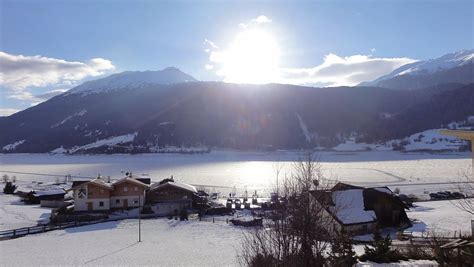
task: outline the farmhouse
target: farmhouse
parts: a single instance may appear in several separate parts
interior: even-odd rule
[[[145,191],[149,186],[131,177],[126,177],[110,183],[105,181],[101,178],[97,178],[89,181],[75,181],[72,186],[74,202],[74,211],[100,211],[109,210],[112,208],[127,208],[143,206],[145,198]]]
[[[342,183],[338,183],[330,190],[316,190],[312,192],[317,205],[321,205],[324,209],[324,213],[328,221],[327,225],[330,231],[339,231],[343,229],[347,232],[353,234],[363,234],[372,233],[376,227],[407,227],[411,224],[404,210],[409,208],[387,187],[383,187],[365,188]]]
[[[164,216],[170,215],[177,214],[183,210],[188,209],[192,207],[193,199],[198,192],[194,186],[180,182],[176,182],[173,178],[169,178],[157,183],[153,184],[148,192],[147,191],[146,200],[147,203],[150,207],[154,214]]]
[[[113,189],[110,193],[111,204],[111,208],[123,208],[136,207],[143,206],[145,199],[145,190],[148,189],[148,185],[136,179],[130,177],[126,177],[115,181],[112,183]]]

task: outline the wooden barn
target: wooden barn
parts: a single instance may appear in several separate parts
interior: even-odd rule
[[[317,205],[321,205],[324,209],[328,222],[327,226],[330,231],[339,231],[343,229],[347,232],[353,234],[365,234],[372,233],[376,227],[389,227],[404,228],[410,226],[411,224],[405,211],[408,207],[387,187],[380,187],[366,188],[342,183],[338,183],[330,190],[316,190],[312,192]]]

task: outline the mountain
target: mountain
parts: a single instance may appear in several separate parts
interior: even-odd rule
[[[352,87],[318,88],[276,84],[262,85],[231,84],[219,82],[186,82],[162,84],[122,78],[132,73],[126,72],[95,81],[91,81],[40,104],[7,117],[0,118],[0,149],[4,152],[57,152],[82,153],[153,152],[174,150],[169,147],[220,147],[242,149],[287,149],[325,147],[330,148],[355,136],[359,142],[380,142],[400,138],[428,129],[436,128],[454,121],[461,121],[474,114],[474,85],[446,84],[419,90],[394,90],[375,87]]]
[[[191,76],[174,67],[169,67],[159,71],[128,71],[111,75],[101,79],[86,82],[68,91],[66,94],[84,94],[104,92],[112,90],[125,89],[132,89],[153,84],[172,84],[186,82],[196,82],[197,80]]]
[[[445,83],[457,83],[468,84],[474,82],[474,50],[470,49],[448,54],[438,58],[424,61],[419,61],[402,66],[390,73],[370,82],[365,82],[358,85],[360,86],[375,86],[393,89],[418,89]]]

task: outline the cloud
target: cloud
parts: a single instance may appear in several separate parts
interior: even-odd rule
[[[400,58],[387,58],[373,57],[369,55],[354,55],[345,57],[341,57],[335,54],[329,54],[325,56],[323,63],[312,68],[282,68],[280,74],[280,82],[294,84],[313,84],[327,86],[353,86],[365,81],[370,81],[388,73],[401,66],[417,61],[406,57]]]
[[[115,68],[111,61],[100,58],[93,58],[86,63],[74,61],[68,61],[61,59],[51,58],[40,56],[32,56],[14,55],[3,52],[0,52],[0,64],[2,67],[0,70],[0,85],[14,93],[18,99],[23,94],[31,87],[41,87],[63,85],[72,85],[81,80],[87,77],[93,77],[102,75]]]
[[[8,116],[13,114],[21,110],[10,108],[0,108],[0,116]]]
[[[255,18],[250,20],[249,22],[245,23],[241,23],[240,22],[239,27],[246,28],[250,26],[251,26],[259,24],[267,24],[272,22],[272,20],[266,16],[265,15],[261,15]]]

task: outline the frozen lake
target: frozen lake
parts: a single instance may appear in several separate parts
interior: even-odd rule
[[[207,185],[242,188],[246,185],[248,189],[270,187],[275,181],[275,169],[277,165],[282,166],[281,176],[290,175],[293,162],[305,156],[302,152],[247,152],[219,150],[206,154],[200,154],[188,155],[184,154],[96,155],[78,155],[72,156],[37,154],[0,154],[0,174],[16,175],[19,180],[29,181],[53,181],[58,178],[49,175],[56,175],[63,176],[67,174],[74,176],[95,177],[99,174],[116,178],[121,178],[126,171],[131,171],[135,174],[147,173],[151,176],[152,180],[157,181],[172,175],[178,180],[197,185]],[[388,185],[393,188],[398,187],[405,193],[453,189],[457,186],[451,183],[459,180],[463,173],[471,171],[472,161],[470,152],[462,153],[450,153],[436,154],[422,153],[374,152],[321,152],[317,154],[326,177],[335,180],[367,186]],[[38,174],[21,174],[21,172]]]

